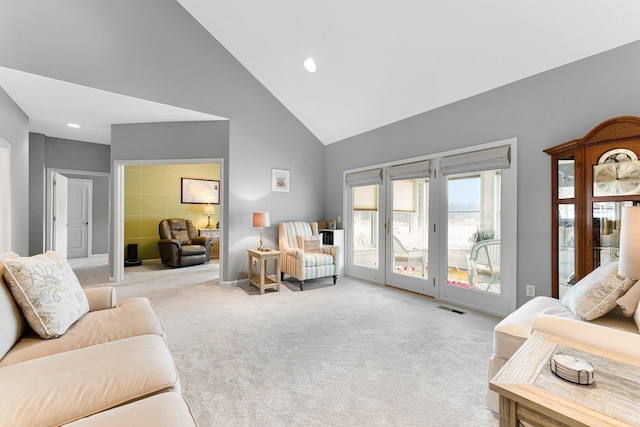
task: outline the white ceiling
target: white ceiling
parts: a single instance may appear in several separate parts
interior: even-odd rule
[[[492,89],[539,73],[640,39],[640,0],[483,0],[325,0],[319,1],[297,0],[177,0],[190,13],[305,125],[324,143],[328,144]],[[312,74],[304,71],[303,62],[309,55],[316,59],[318,70]]]
[[[0,87],[16,102],[29,118],[29,132],[41,133],[48,136],[104,144],[111,144],[111,124],[221,120],[221,117],[104,91],[6,68],[0,67]],[[70,128],[67,123],[79,124],[80,128]]]
[[[518,0],[327,0],[319,1],[297,0],[176,0],[219,41],[324,144],[329,144],[536,74],[640,39],[640,0]],[[0,85],[29,116],[31,131],[57,137],[109,144],[111,124],[150,122],[216,120],[220,117],[98,90],[0,67]],[[316,59],[318,69],[314,74],[306,72],[302,64],[309,55]],[[79,130],[66,127],[69,121],[81,124]]]

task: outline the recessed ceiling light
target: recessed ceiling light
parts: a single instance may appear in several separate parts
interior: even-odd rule
[[[312,73],[316,71],[317,67],[317,66],[314,59],[310,57],[304,61],[304,66],[307,71]]]
[[[76,128],[80,128],[80,125],[73,123],[69,123],[67,124],[69,127]]]

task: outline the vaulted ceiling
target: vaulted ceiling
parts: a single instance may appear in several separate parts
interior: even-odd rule
[[[640,0],[548,0],[526,1],[500,0],[312,0],[176,0],[200,23],[324,144],[329,144],[478,94],[640,39]],[[218,117],[105,92],[0,68],[0,84],[30,117],[31,130],[52,136],[109,144],[109,124],[157,121],[214,120]],[[67,128],[65,117],[80,116],[87,122],[81,132]],[[311,74],[302,64],[310,56],[317,62],[317,71]]]
[[[311,131],[326,145],[572,62],[640,39],[640,3],[636,0],[547,0],[525,1],[501,0],[325,0],[319,1],[297,0],[177,0]],[[318,70],[311,74],[302,67],[306,57],[314,57]]]

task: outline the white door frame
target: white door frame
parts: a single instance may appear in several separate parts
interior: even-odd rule
[[[347,218],[351,214],[348,209],[347,194],[349,187],[346,182],[346,177],[349,173],[362,171],[377,168],[385,169],[390,166],[426,160],[430,160],[438,162],[440,158],[510,144],[511,148],[511,167],[512,175],[510,184],[514,190],[513,197],[507,199],[503,198],[502,214],[504,223],[502,241],[503,261],[508,259],[509,263],[505,261],[501,275],[504,285],[510,287],[506,292],[506,305],[500,312],[493,312],[486,308],[472,305],[467,306],[483,311],[501,315],[508,314],[516,309],[517,301],[517,159],[517,138],[507,138],[507,139],[480,144],[457,149],[380,164],[376,164],[349,170],[343,171],[343,217]],[[431,224],[438,223],[437,231],[430,238],[430,245],[434,241],[439,241],[439,247],[446,247],[446,233],[440,230],[442,222],[441,218],[446,218],[446,193],[436,188],[440,186],[441,175],[430,179],[430,204],[429,215]],[[450,299],[445,292],[447,270],[446,265],[446,255],[441,256],[435,251],[429,250],[429,266],[438,271],[434,275],[436,282],[435,299],[460,304],[457,299]],[[345,220],[345,239],[347,252],[353,250],[349,243],[350,223]],[[348,260],[345,266],[346,275],[350,274]],[[432,196],[439,199],[440,203],[432,203]],[[385,174],[382,186],[386,187],[387,178]],[[384,228],[384,219],[380,219],[380,227]],[[383,265],[386,271],[387,256]],[[348,252],[345,259],[349,259]]]
[[[11,145],[0,137],[0,251],[11,250],[11,198],[12,191],[11,166]]]
[[[78,170],[51,168],[46,168],[46,203],[45,214],[46,218],[45,237],[45,250],[49,250],[52,248],[53,236],[53,177],[56,172],[64,175],[74,175],[92,177],[90,176],[110,177],[110,173],[101,172]]]
[[[224,176],[224,158],[201,158],[199,159],[175,159],[141,160],[114,160],[113,165],[113,245],[112,256],[110,256],[109,277],[110,281],[121,282],[124,280],[124,188],[125,181],[124,176],[125,166],[145,165],[198,164],[220,164],[220,173],[221,189],[227,184],[223,182]],[[224,230],[220,235],[220,240],[219,269],[220,281],[222,283],[224,254],[222,249],[224,246]],[[224,212],[224,207],[225,200],[223,191],[220,191],[220,213]],[[222,228],[226,227],[225,223]]]
[[[69,178],[69,182],[74,182],[86,184],[88,185],[88,191],[86,200],[85,200],[87,204],[86,208],[87,216],[87,257],[92,256],[92,240],[93,220],[92,222],[93,214],[92,208],[93,206],[93,180],[89,179],[79,178]]]

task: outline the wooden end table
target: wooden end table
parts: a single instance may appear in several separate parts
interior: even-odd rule
[[[542,427],[575,426],[640,426],[640,412],[637,407],[640,400],[640,360],[628,357],[563,338],[538,332],[534,332],[531,336],[490,382],[490,389],[500,394],[500,427],[521,426],[520,421]],[[550,359],[557,351],[591,362],[594,367],[594,383],[588,386],[575,384],[557,377],[550,370]]]
[[[281,279],[281,252],[279,251],[270,249],[266,251],[262,251],[255,249],[248,249],[248,261],[249,283],[259,288],[261,294],[264,294],[265,289],[274,288],[278,291],[280,291]],[[269,276],[267,272],[267,264],[269,260],[274,260],[276,265],[276,276]],[[253,260],[256,259],[260,265],[258,277],[253,275]]]

